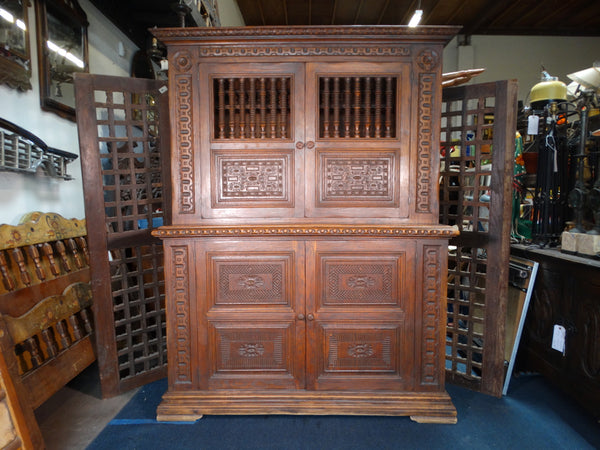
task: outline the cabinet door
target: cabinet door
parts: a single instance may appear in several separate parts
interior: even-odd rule
[[[304,388],[305,324],[303,319],[304,291],[304,254],[303,243],[289,242],[245,241],[199,242],[197,273],[200,286],[197,295],[199,325],[198,329],[201,387],[205,389],[226,389],[230,388],[251,389],[280,388],[291,389]]]
[[[370,389],[401,390],[410,388],[413,370],[414,348],[413,336],[414,300],[413,285],[415,277],[414,268],[414,243],[409,241],[386,241],[334,242],[312,242],[307,250],[307,304],[306,308],[307,328],[307,389],[353,390]]]
[[[305,183],[306,215],[312,217],[408,217],[410,124],[410,63],[379,63],[351,62],[345,63],[307,63],[306,88],[306,175]]]
[[[302,215],[303,209],[302,173],[304,156],[301,144],[304,140],[303,109],[304,66],[300,64],[222,64],[201,64],[198,103],[201,109],[200,134],[203,218],[293,217]]]

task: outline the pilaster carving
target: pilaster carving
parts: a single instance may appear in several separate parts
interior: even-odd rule
[[[439,246],[423,246],[423,298],[421,352],[421,384],[439,384],[439,377],[440,369],[439,364],[440,346],[438,340],[438,333],[439,327],[443,326],[440,322],[440,296],[439,281],[441,278]]]
[[[188,275],[189,275],[188,264],[188,246],[176,246],[171,248],[173,261],[172,282],[173,283],[175,320],[170,322],[174,327],[176,355],[169,355],[176,360],[175,364],[170,366],[175,369],[175,383],[180,384],[189,384],[192,380],[192,371],[190,357],[191,354],[190,323]]]
[[[177,126],[177,147],[173,150],[178,153],[180,183],[178,195],[179,199],[179,212],[182,214],[195,214],[195,184],[193,150],[193,129],[192,96],[192,77],[188,74],[177,74],[175,77],[175,84],[177,104],[175,111],[177,118],[176,122]]]
[[[416,211],[420,213],[431,213],[431,202],[432,180],[431,176],[432,164],[432,135],[433,131],[432,126],[432,105],[434,89],[434,82],[436,78],[434,74],[422,73],[419,76],[419,98],[418,137],[417,185]]]

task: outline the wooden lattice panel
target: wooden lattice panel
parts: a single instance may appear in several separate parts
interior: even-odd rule
[[[97,90],[94,93],[96,100],[98,151],[101,162],[105,212],[107,225],[115,233],[154,226],[152,222],[160,222],[163,216],[162,206],[163,198],[159,149],[157,145],[158,121],[158,111],[155,97],[151,94],[142,92],[134,93],[125,93],[121,91]]]
[[[516,89],[516,82],[499,82],[455,88],[443,89],[441,148],[440,221],[444,224],[457,226],[461,234],[452,240],[448,263],[448,291],[446,353],[446,374],[449,381],[494,395],[501,395],[504,372],[504,327],[508,284],[512,159],[514,154]]]
[[[119,257],[110,261],[113,303],[114,325],[118,357],[119,377],[125,379],[162,367],[166,362],[166,322],[164,306],[164,291],[163,252],[162,245],[156,243],[148,246],[127,247],[118,250]]]
[[[161,243],[150,235],[151,230],[167,222],[169,209],[166,205],[171,192],[163,186],[164,173],[163,154],[166,150],[161,145],[163,132],[168,136],[168,114],[162,102],[166,102],[163,84],[151,80],[127,79],[99,76],[81,76],[76,83],[79,125],[87,219],[89,224],[91,264],[95,298],[100,299],[95,306],[95,316],[99,332],[97,341],[103,393],[107,396],[115,395],[127,389],[166,375],[166,353],[163,252]]]

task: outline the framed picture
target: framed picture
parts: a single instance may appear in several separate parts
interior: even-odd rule
[[[24,91],[28,90],[32,88],[30,80],[31,76],[29,37],[29,30],[27,16],[28,0],[0,0],[0,84],[5,84],[12,88]]]
[[[87,17],[76,0],[36,0],[37,47],[39,64],[40,102],[43,110],[54,112],[62,117],[75,121],[75,102],[73,74],[77,72],[88,72]]]

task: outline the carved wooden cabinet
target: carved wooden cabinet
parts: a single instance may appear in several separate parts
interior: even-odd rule
[[[172,141],[173,223],[154,232],[164,239],[167,292],[169,387],[158,409],[158,420],[194,419],[204,414],[342,414],[409,415],[416,421],[456,422],[456,410],[444,389],[445,285],[448,240],[457,230],[438,224],[439,128],[442,50],[458,29],[451,27],[262,27],[154,30],[154,34],[168,46]]]
[[[596,420],[600,422],[600,261],[564,253],[554,248],[533,248],[522,245],[512,245],[510,253],[537,262],[540,266],[537,275],[519,349],[517,364],[517,370],[540,373],[583,406]],[[562,325],[566,331],[564,353],[553,348],[554,325]]]

